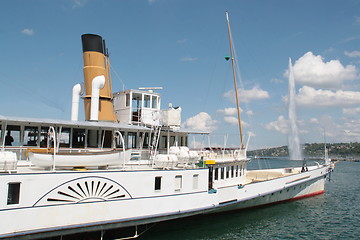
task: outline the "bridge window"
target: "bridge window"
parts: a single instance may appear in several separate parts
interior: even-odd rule
[[[144,95],[144,108],[150,108],[150,95]]]
[[[125,99],[126,103],[126,107],[129,107],[130,105],[130,93],[126,93],[126,101]]]
[[[152,107],[153,109],[157,109],[158,103],[158,97],[156,96],[152,96]]]

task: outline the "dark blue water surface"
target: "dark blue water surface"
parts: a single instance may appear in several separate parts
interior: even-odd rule
[[[138,239],[163,239],[172,240],[197,239],[201,240],[210,239],[309,239],[360,239],[360,162],[339,162],[331,176],[331,180],[325,184],[325,194],[309,198],[253,209],[220,214],[199,216],[161,223],[155,224],[145,233]],[[249,169],[256,168],[260,165],[264,168],[265,166],[280,167],[285,165],[290,166],[301,166],[301,162],[296,161],[277,160],[273,159],[266,161],[262,160],[259,162],[255,160],[249,164]]]

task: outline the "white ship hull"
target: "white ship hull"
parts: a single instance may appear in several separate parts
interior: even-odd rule
[[[181,170],[117,171],[59,172],[55,174],[35,174],[1,175],[1,182],[22,181],[22,195],[26,197],[21,204],[4,207],[5,203],[2,203],[1,212],[1,219],[8,219],[0,225],[0,238],[9,238],[26,239],[70,234],[76,232],[101,230],[131,226],[161,221],[199,214],[234,210],[253,207],[320,194],[324,192],[325,178],[328,172],[328,167],[324,166],[320,167],[316,166],[305,172],[282,177],[270,180],[239,185],[245,181],[246,176],[238,177],[237,184],[215,188],[209,191],[208,184],[208,177],[209,171],[205,169]],[[164,183],[160,191],[154,189],[154,177],[161,176]],[[182,176],[182,189],[174,189],[174,181],[175,176]],[[193,181],[194,175],[198,175],[197,187]]]

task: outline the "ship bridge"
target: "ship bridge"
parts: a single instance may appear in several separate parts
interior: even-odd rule
[[[137,125],[156,126],[176,127],[180,127],[181,119],[181,108],[179,107],[175,108],[171,107],[165,110],[160,110],[161,102],[160,93],[154,93],[152,89],[146,90],[148,91],[131,89],[129,90],[122,91],[113,94],[113,102],[114,106],[115,114],[120,123]]]

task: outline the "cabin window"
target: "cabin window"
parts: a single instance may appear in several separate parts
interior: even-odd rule
[[[125,98],[126,106],[127,107],[131,106],[130,105],[130,93],[126,93],[126,98],[125,96],[126,100]]]
[[[122,145],[121,137],[117,134],[115,135],[118,136],[114,139],[116,139],[116,148],[120,148],[124,147]],[[120,132],[122,136],[124,139],[124,143],[126,142],[125,137],[125,132],[122,131]]]
[[[142,105],[142,94],[137,93],[133,93],[132,103],[132,107],[138,109],[140,109]]]
[[[180,140],[180,141],[179,145],[182,146],[183,146],[183,137],[181,135]]]
[[[171,136],[170,139],[170,146],[175,146],[175,136]]]
[[[143,137],[142,142],[143,140],[143,147],[146,148],[150,145],[150,142],[149,133],[147,132],[142,135]]]
[[[49,127],[41,127],[40,134],[40,147],[47,147],[48,135]]]
[[[230,167],[228,165],[226,168],[226,178],[229,178],[229,173]]]
[[[231,166],[231,178],[235,177],[234,176],[234,166]]]
[[[161,139],[161,147],[163,148],[167,148],[167,136],[162,136]]]
[[[136,148],[136,132],[129,132],[127,136],[127,147],[130,148]]]
[[[108,130],[104,131],[101,131],[101,139],[100,146],[103,148],[110,148],[112,147],[112,143],[113,135],[112,131]]]
[[[157,105],[158,101],[157,99],[159,98],[156,96],[152,96],[152,107],[153,109],[157,109],[158,103]]]
[[[87,145],[88,147],[92,147],[97,148],[98,146],[99,131],[97,130],[88,130],[87,139]]]
[[[180,175],[176,175],[175,178],[175,191],[180,191],[182,187],[182,176]]]
[[[85,146],[85,129],[73,129],[72,146],[74,148],[84,148]]]
[[[60,143],[59,147],[70,147],[70,135],[71,129],[69,128],[63,128],[61,131],[59,139]]]
[[[215,168],[214,179],[214,180],[218,180],[219,174],[219,168]]]
[[[20,183],[18,182],[14,183],[9,183],[8,186],[8,190],[7,205],[15,204],[19,204],[20,192]]]
[[[194,175],[193,176],[193,189],[198,189],[198,182],[199,176],[200,175],[196,174]]]
[[[237,164],[236,166],[235,177],[238,177],[239,166]]]
[[[132,121],[137,122],[139,122],[140,118],[140,110],[142,106],[142,95],[138,93],[133,93],[132,96]]]
[[[26,126],[24,130],[24,133],[23,146],[37,146],[38,134],[38,127],[32,126]]]
[[[5,146],[19,146],[20,144],[20,126],[10,125],[8,125],[6,129],[7,131],[6,130],[5,142]]]
[[[156,177],[155,178],[155,183],[154,190],[161,190],[161,178],[163,177],[158,176]]]
[[[150,108],[150,95],[144,95],[144,108]]]
[[[185,140],[184,146],[188,146],[188,137],[186,135]]]
[[[223,166],[221,169],[221,179],[224,179],[224,176],[225,170]]]

